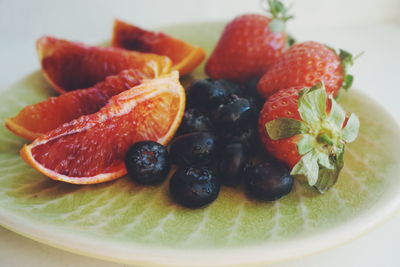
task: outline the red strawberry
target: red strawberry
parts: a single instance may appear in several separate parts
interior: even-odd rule
[[[332,49],[322,44],[311,41],[296,44],[291,47],[271,66],[258,83],[258,92],[266,98],[279,90],[295,86],[313,86],[318,82],[323,81],[325,85],[327,92],[337,96],[340,88],[348,89],[351,85],[353,78],[351,75],[346,75],[346,66],[351,65],[353,61],[352,55],[342,49],[339,55]]]
[[[323,82],[312,88],[294,87],[278,91],[267,99],[260,113],[259,122],[259,134],[262,142],[269,153],[292,168],[291,174],[301,179],[305,177],[309,185],[314,187],[322,193],[331,187],[336,181],[343,164],[344,144],[354,141],[357,136],[359,127],[359,121],[356,115],[352,114],[347,119],[345,111],[339,106],[331,95],[327,96]]]
[[[257,78],[261,77],[273,62],[282,54],[287,42],[287,35],[284,31],[284,23],[292,17],[286,15],[286,10],[280,1],[275,0],[269,1],[272,18],[263,15],[249,14],[239,16],[227,24],[217,44],[206,65],[206,72],[212,79],[221,79],[223,78],[238,82],[245,82],[253,78]]]

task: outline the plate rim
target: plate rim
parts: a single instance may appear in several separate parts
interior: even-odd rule
[[[276,263],[295,259],[325,251],[347,243],[360,237],[388,221],[400,211],[400,194],[396,194],[397,190],[392,190],[395,196],[382,212],[381,205],[376,205],[341,225],[327,230],[322,234],[296,238],[296,240],[277,242],[285,248],[270,243],[266,245],[259,244],[242,248],[183,249],[153,248],[121,241],[117,242],[98,238],[86,238],[77,231],[72,232],[60,231],[60,227],[56,227],[50,224],[43,223],[41,228],[35,227],[36,223],[29,223],[29,218],[20,216],[0,209],[0,225],[12,231],[41,243],[76,254],[118,263],[129,264],[134,264],[142,266],[202,266],[206,265],[219,266],[242,266]],[[387,197],[383,197],[377,204],[385,203]],[[299,247],[299,242],[304,245]],[[103,251],[108,251],[107,256]]]
[[[392,194],[380,198],[377,205],[371,207],[347,222],[335,227],[326,230],[322,233],[306,237],[297,238],[293,241],[284,241],[284,246],[291,246],[283,252],[290,255],[282,258],[282,251],[277,253],[278,249],[271,248],[271,244],[265,245],[259,244],[243,248],[213,248],[214,251],[199,249],[182,249],[150,248],[139,243],[127,245],[126,242],[112,242],[116,247],[111,249],[117,256],[105,255],[104,251],[110,251],[110,242],[100,238],[85,239],[76,232],[60,231],[60,228],[43,222],[41,227],[34,228],[34,223],[29,224],[29,220],[35,223],[34,219],[15,214],[5,210],[0,210],[0,225],[12,231],[41,243],[74,253],[104,260],[122,263],[157,266],[201,266],[205,265],[222,266],[275,263],[294,259],[328,250],[342,245],[358,238],[369,232],[388,221],[400,211],[400,186],[395,190],[390,190]],[[392,121],[397,122],[393,117],[391,111],[387,109],[380,101],[372,99],[369,95],[361,91],[361,93],[376,102],[386,115],[390,117]],[[2,94],[21,80],[19,80],[0,91]],[[36,70],[22,77],[23,79],[39,71]],[[298,241],[304,242],[302,247],[298,247]],[[170,24],[163,27],[175,26],[179,24]],[[92,241],[100,242],[94,247]],[[204,253],[209,253],[212,257],[206,257]],[[203,21],[211,23],[223,21]],[[199,24],[204,22],[193,22]]]

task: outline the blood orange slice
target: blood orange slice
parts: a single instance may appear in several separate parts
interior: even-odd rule
[[[173,61],[173,69],[178,70],[182,76],[195,69],[202,61],[205,57],[205,53],[202,48],[189,44],[181,40],[172,37],[163,33],[158,33],[145,30],[138,27],[119,20],[115,20],[112,42],[113,46],[137,51],[153,53],[167,56]]]
[[[37,41],[37,49],[43,72],[46,78],[56,91],[62,93],[68,91],[90,87],[103,80],[108,76],[117,74],[123,70],[132,68],[140,71],[147,75],[154,77],[160,74],[164,74],[169,72],[171,67],[171,60],[167,57],[148,53],[144,53],[109,47],[109,48],[102,47],[88,46],[84,44],[45,36],[41,38]]]
[[[94,114],[84,116],[63,125],[36,139],[32,144],[23,146],[21,154],[25,161],[40,172],[53,179],[76,184],[93,184],[113,180],[127,173],[124,164],[125,153],[133,143],[144,140],[153,140],[165,145],[172,138],[178,127],[183,115],[185,103],[185,92],[179,81],[179,73],[175,71],[170,74],[153,80],[145,80],[139,85],[111,98],[107,105]]]
[[[25,107],[14,117],[5,120],[5,124],[8,129],[18,136],[29,140],[33,140],[38,137],[52,130],[65,123],[78,118],[83,115],[91,114],[96,112],[105,105],[111,97],[131,88],[139,84],[147,76],[136,70],[131,69],[122,71],[119,75],[107,77],[105,81],[101,82],[90,88],[71,91],[56,97],[52,97],[44,101],[31,105]]]

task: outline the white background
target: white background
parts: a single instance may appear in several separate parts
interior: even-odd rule
[[[111,34],[112,22],[114,18],[124,19],[149,29],[162,25],[185,22],[229,19],[241,13],[260,11],[258,0],[152,0],[81,1],[75,0],[62,1],[40,0],[32,1],[0,0],[0,90],[4,89],[31,72],[39,68],[33,43],[39,36],[46,34],[94,44],[108,39]],[[296,15],[296,20],[289,25],[289,30],[301,40],[312,39],[330,44],[335,47],[343,47],[355,52],[366,51],[365,55],[359,60],[352,70],[356,77],[355,86],[378,100],[400,123],[400,88],[399,84],[400,66],[400,0],[298,0],[293,2],[293,11]],[[275,267],[295,267],[332,266],[350,267],[354,266],[373,267],[377,266],[388,267],[400,267],[400,213],[396,213],[389,221],[362,237],[345,245],[328,251],[289,262],[271,265]],[[121,264],[111,263],[69,253],[32,241],[0,227],[0,266],[122,266]]]

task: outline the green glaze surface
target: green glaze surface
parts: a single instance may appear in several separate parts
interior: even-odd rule
[[[393,184],[397,184],[400,162],[399,130],[394,121],[372,100],[355,90],[343,94],[339,101],[345,109],[358,115],[361,122],[360,135],[354,143],[348,145],[345,154],[345,165],[338,182],[328,193],[322,195],[309,191],[297,183],[292,193],[278,201],[270,203],[259,202],[248,198],[243,192],[242,188],[235,189],[224,187],[216,201],[204,209],[190,210],[179,207],[170,200],[167,181],[158,187],[145,187],[136,185],[125,176],[115,181],[97,185],[73,185],[50,180],[27,165],[19,156],[19,150],[25,141],[15,136],[4,127],[4,119],[14,115],[26,105],[40,101],[54,94],[39,71],[30,75],[0,94],[0,220],[7,214],[13,214],[18,220],[38,229],[44,229],[49,225],[61,232],[79,235],[94,242],[99,239],[112,242],[126,242],[143,246],[177,248],[216,248],[245,247],[273,242],[294,240],[299,236],[318,235],[329,229],[339,226],[364,213],[368,212]],[[216,40],[222,27],[221,24],[200,24],[166,28],[165,31],[174,35],[202,46],[209,52]],[[200,67],[192,76],[199,77],[205,76]],[[185,83],[191,78],[185,78]]]

